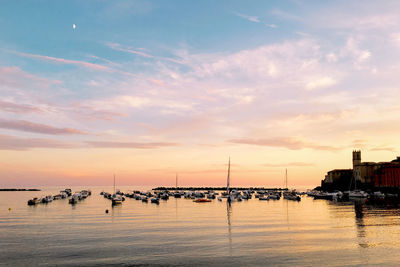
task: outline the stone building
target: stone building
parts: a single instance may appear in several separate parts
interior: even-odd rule
[[[321,185],[322,189],[330,191],[333,190],[347,190],[356,188],[361,189],[386,188],[393,188],[395,187],[400,189],[400,157],[390,162],[362,162],[361,157],[361,150],[355,150],[352,154],[353,169],[337,169],[330,171],[326,174],[325,179],[321,181]]]

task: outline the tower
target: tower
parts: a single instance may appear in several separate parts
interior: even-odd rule
[[[354,169],[356,165],[360,165],[361,163],[361,151],[359,150],[354,150],[353,153],[353,169]]]

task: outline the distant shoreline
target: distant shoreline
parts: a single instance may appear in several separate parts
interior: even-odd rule
[[[41,191],[41,189],[24,189],[8,188],[0,188],[0,191]]]
[[[153,188],[153,190],[191,190],[202,191],[206,190],[225,191],[226,189],[226,187],[156,187],[158,188]],[[254,187],[232,187],[229,189],[234,190],[268,190],[273,191],[271,190],[278,191],[286,191],[289,189],[287,188],[274,188]]]

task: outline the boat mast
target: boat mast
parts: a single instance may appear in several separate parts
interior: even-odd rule
[[[227,193],[230,194],[230,156],[229,159],[228,164],[228,168],[227,183]]]
[[[285,184],[286,188],[288,188],[288,184],[287,181],[288,183],[287,174],[287,169],[286,167],[285,178]]]
[[[115,193],[115,173],[114,176],[114,182],[113,186],[114,190],[114,195]]]
[[[178,176],[176,172],[176,190],[178,186]]]

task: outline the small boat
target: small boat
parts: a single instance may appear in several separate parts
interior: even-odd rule
[[[193,202],[199,203],[212,202],[211,200],[207,199],[195,199],[197,200],[193,200]]]
[[[163,200],[168,200],[169,198],[168,194],[161,194],[160,198]]]
[[[159,199],[157,198],[151,198],[151,203],[158,204],[159,204]]]
[[[297,194],[290,193],[292,192],[286,192],[288,193],[284,193],[284,199],[297,201],[301,201],[301,197],[296,195]]]
[[[279,194],[271,193],[270,195],[269,193],[269,198],[273,200],[279,200],[280,199],[280,195]]]
[[[141,200],[142,202],[146,202],[147,204],[148,200],[148,197],[146,196],[142,197]]]
[[[39,199],[35,197],[35,198],[28,200],[28,205],[35,205],[40,203],[40,200]]]
[[[208,194],[207,197],[207,199],[214,199],[217,197],[213,194]]]
[[[113,196],[111,200],[112,200],[112,205],[118,205],[122,204],[122,202],[123,200],[121,195],[116,194],[114,195]]]
[[[42,204],[43,203],[47,203],[52,202],[53,198],[51,195],[49,195],[41,199]]]
[[[62,198],[61,194],[58,194],[53,196],[53,200],[57,200]]]
[[[72,190],[70,189],[65,189],[64,191],[68,196],[68,197],[72,195]]]
[[[72,195],[69,199],[69,204],[74,204],[78,203],[79,199],[79,195],[76,193]]]
[[[269,195],[267,195],[265,196],[259,197],[259,200],[262,201],[270,200],[270,199]]]
[[[360,190],[353,190],[355,191],[350,191],[349,194],[349,198],[367,198],[369,196],[368,193],[365,192]]]

